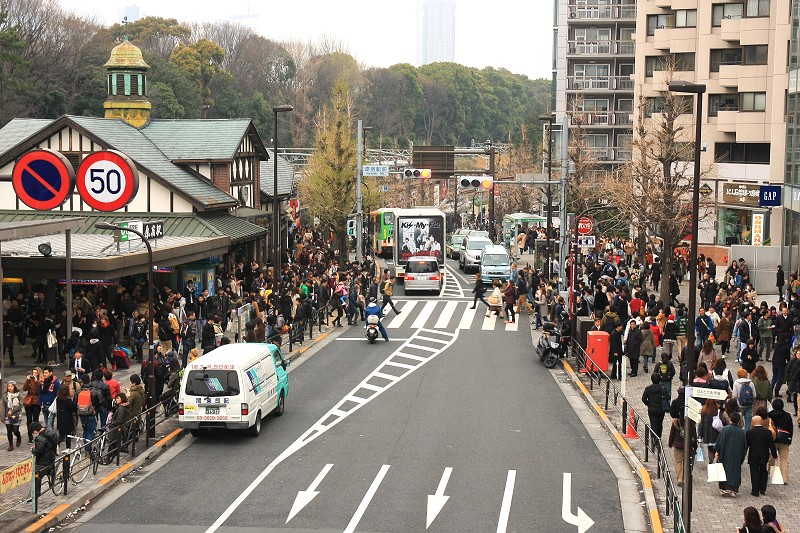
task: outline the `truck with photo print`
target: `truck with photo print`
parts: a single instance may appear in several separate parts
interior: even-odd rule
[[[394,239],[393,257],[396,274],[398,281],[404,279],[407,264],[410,259],[417,257],[436,257],[439,269],[443,274],[445,264],[444,258],[446,229],[445,224],[445,215],[440,209],[429,207],[419,207],[419,208],[395,210]]]

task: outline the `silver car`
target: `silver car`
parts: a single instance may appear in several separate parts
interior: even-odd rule
[[[406,292],[413,291],[440,291],[442,280],[439,268],[438,260],[434,257],[418,256],[414,256],[407,261],[404,280],[404,287]]]

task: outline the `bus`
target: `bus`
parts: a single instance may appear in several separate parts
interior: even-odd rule
[[[375,253],[384,257],[392,257],[394,245],[394,236],[393,231],[395,219],[394,209],[381,208],[376,211],[369,213],[367,220],[367,229],[371,246]]]

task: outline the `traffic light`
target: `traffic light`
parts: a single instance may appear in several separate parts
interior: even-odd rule
[[[432,173],[430,169],[422,169],[406,168],[403,174],[403,178],[412,178],[427,179],[431,178]]]
[[[459,189],[467,191],[483,191],[492,189],[493,185],[493,176],[477,176],[475,177],[463,177],[459,179]]]

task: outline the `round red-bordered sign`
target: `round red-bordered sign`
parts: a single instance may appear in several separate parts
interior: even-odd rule
[[[48,149],[40,149],[31,151],[23,155],[14,166],[12,181],[14,189],[19,199],[26,205],[37,210],[51,210],[63,204],[72,192],[74,184],[75,174],[73,167],[66,157],[56,151]]]
[[[138,172],[134,163],[130,158],[120,152],[108,150],[92,153],[83,159],[77,173],[76,184],[83,201],[93,208],[102,211],[115,211],[127,205],[135,196],[138,190]]]
[[[578,220],[577,225],[577,233],[580,235],[593,235],[595,232],[595,222],[592,216],[584,215]]]

